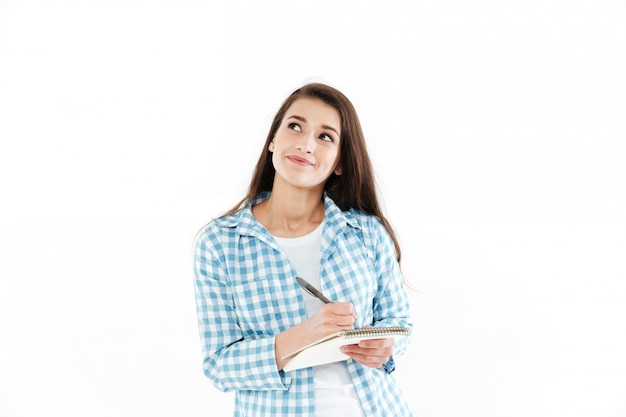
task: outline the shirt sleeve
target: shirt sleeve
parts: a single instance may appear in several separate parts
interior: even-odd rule
[[[397,260],[395,248],[393,241],[382,224],[376,221],[376,231],[375,264],[378,282],[377,293],[374,301],[373,310],[374,326],[402,326],[412,329],[413,323],[410,314],[410,306],[409,299],[403,284],[403,279],[399,264]],[[395,343],[393,350],[396,357],[404,353],[408,346],[411,336],[398,339]],[[396,367],[391,359],[383,368],[390,372]]]
[[[275,337],[262,337],[255,339],[244,339],[243,333],[238,325],[236,312],[226,270],[220,256],[219,244],[211,241],[207,234],[203,234],[196,240],[194,258],[195,294],[198,323],[203,355],[203,372],[217,388],[223,391],[244,390],[287,390],[291,379],[278,370],[275,358]]]

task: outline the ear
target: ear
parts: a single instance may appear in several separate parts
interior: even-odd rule
[[[273,152],[274,150],[274,142],[273,139],[270,143],[268,148],[270,152]]]
[[[335,175],[340,176],[342,173],[342,169],[340,165],[338,165],[335,169],[334,171]]]

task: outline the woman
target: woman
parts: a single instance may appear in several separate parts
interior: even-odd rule
[[[392,338],[366,341],[342,348],[349,360],[286,372],[284,356],[324,336],[343,330],[368,326],[412,326],[409,306],[399,265],[400,250],[396,237],[377,200],[373,172],[357,114],[350,101],[338,90],[324,84],[312,83],[295,90],[285,101],[275,116],[246,197],[230,211],[207,225],[197,237],[195,256],[195,284],[198,318],[203,351],[203,371],[219,390],[235,392],[235,416],[414,416],[391,374],[394,369],[393,357],[406,351],[407,337],[394,343]],[[334,302],[326,304],[304,292],[295,279],[297,275],[303,277]]]

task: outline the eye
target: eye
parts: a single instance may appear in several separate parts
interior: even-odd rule
[[[323,133],[320,135],[320,139],[324,141],[331,142],[335,141],[334,140],[333,137],[325,133]]]
[[[300,125],[296,123],[292,122],[287,125],[289,129],[296,130],[294,131],[301,132],[302,130],[302,129]]]

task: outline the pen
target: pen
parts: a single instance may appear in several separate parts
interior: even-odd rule
[[[313,286],[301,277],[297,276],[296,279],[297,281],[300,285],[304,289],[310,294],[315,297],[327,304],[332,302]]]

